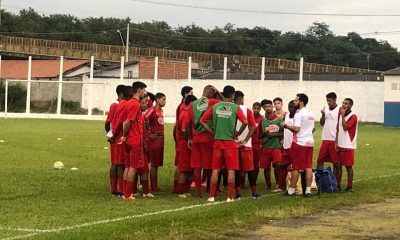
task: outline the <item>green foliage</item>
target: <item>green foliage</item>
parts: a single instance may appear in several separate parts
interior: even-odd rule
[[[56,14],[47,16],[38,14],[35,10],[31,8],[22,10],[18,15],[6,11],[2,11],[2,24],[0,28],[0,32],[14,32],[13,35],[49,39],[107,44],[122,45],[120,37],[116,30],[120,30],[125,40],[126,34],[126,26],[130,22],[130,46],[150,47],[213,53],[298,59],[300,56],[304,56],[306,61],[326,64],[330,64],[362,68],[367,68],[384,71],[400,66],[400,53],[386,41],[378,41],[372,38],[363,38],[355,32],[350,33],[346,36],[335,36],[326,22],[314,22],[304,33],[294,32],[281,33],[280,31],[266,29],[264,26],[257,26],[251,29],[247,28],[238,28],[229,23],[222,27],[215,27],[211,29],[205,29],[194,24],[172,28],[166,21],[159,21],[134,23],[128,18],[121,19],[117,18],[89,17],[81,19],[70,15]],[[67,31],[67,34],[36,34],[39,33],[58,33]]]

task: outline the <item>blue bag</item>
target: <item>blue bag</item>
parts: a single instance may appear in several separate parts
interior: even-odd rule
[[[330,166],[327,167],[322,169],[317,169],[315,172],[316,180],[318,189],[318,193],[327,193],[338,192],[339,190],[336,177],[333,173]]]

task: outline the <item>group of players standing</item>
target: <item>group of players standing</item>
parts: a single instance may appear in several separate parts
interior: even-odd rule
[[[182,100],[176,111],[176,122],[174,128],[174,136],[176,153],[175,158],[176,171],[174,177],[173,192],[182,197],[188,197],[192,181],[194,184],[196,197],[202,197],[204,183],[209,202],[213,202],[221,188],[222,181],[227,189],[227,203],[240,198],[247,174],[253,199],[261,197],[257,191],[257,180],[260,168],[264,170],[264,177],[267,189],[271,189],[271,170],[273,169],[276,185],[274,192],[283,192],[290,197],[295,195],[300,171],[304,171],[306,182],[304,196],[310,196],[313,177],[312,165],[314,141],[315,119],[314,114],[307,108],[308,96],[302,93],[296,95],[294,100],[289,102],[287,113],[282,110],[283,100],[278,97],[272,101],[267,99],[253,103],[252,110],[244,106],[244,93],[228,85],[221,92],[211,85],[206,85],[200,98],[195,98],[192,87],[186,86],[181,89]],[[137,194],[138,177],[143,190],[143,197],[154,197],[152,192],[158,192],[157,168],[163,165],[164,132],[162,108],[166,101],[164,94],[158,92],[155,96],[145,91],[146,85],[138,81],[129,86],[117,86],[118,101],[112,104],[105,124],[111,151],[110,183],[112,193],[126,200],[133,200]],[[325,161],[333,163],[335,174],[340,187],[343,166],[347,167],[348,181],[345,191],[351,192],[353,180],[354,150],[356,146],[358,118],[351,110],[354,100],[345,97],[341,107],[337,105],[335,92],[326,95],[327,105],[323,108],[320,122],[323,127],[322,142],[318,158],[318,167],[323,167]],[[151,190],[148,185],[149,165],[150,169]],[[288,170],[290,174],[290,183],[287,187]],[[265,111],[265,116],[260,114],[261,109]]]

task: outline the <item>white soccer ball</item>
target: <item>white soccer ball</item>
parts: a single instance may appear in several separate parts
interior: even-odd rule
[[[60,161],[57,161],[53,164],[53,168],[56,170],[60,170],[64,168],[64,164]]]

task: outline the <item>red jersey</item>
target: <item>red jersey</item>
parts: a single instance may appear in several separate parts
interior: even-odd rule
[[[115,116],[115,111],[119,103],[117,99],[116,101],[113,102],[110,106],[107,116],[106,122],[112,123],[113,120]]]
[[[184,134],[183,134],[187,127],[188,123],[190,120],[189,115],[189,111],[185,109],[180,113],[179,118],[177,122],[176,128],[177,134],[177,141],[183,140],[183,138]]]
[[[184,110],[185,110],[185,102],[183,102],[185,101],[181,102],[178,106],[176,110],[176,122],[178,121],[180,113]]]
[[[144,123],[143,119],[140,105],[139,101],[135,98],[128,100],[126,108],[127,114],[126,120],[128,120],[131,122],[131,126],[127,137],[127,143],[133,145],[138,145],[143,144],[143,135]]]
[[[162,148],[164,145],[164,125],[163,110],[159,109],[155,106],[153,106],[145,113],[144,118],[145,121],[149,121],[149,132],[152,134],[157,134],[156,138],[153,139],[149,138],[149,146],[152,148]]]
[[[209,132],[205,131],[199,132],[195,130],[195,124],[193,107],[193,103],[191,103],[189,107],[189,119],[191,123],[192,127],[192,140],[195,142],[212,142],[214,139],[212,135]],[[211,108],[217,103],[221,101],[217,99],[208,99],[208,108],[204,113],[209,109],[213,109]]]
[[[252,137],[252,145],[257,145],[261,143],[261,141],[259,137],[259,126],[261,123],[263,119],[263,117],[260,113],[256,118],[253,114],[255,121],[256,125],[256,129],[255,132]]]
[[[115,116],[112,122],[112,129],[111,129],[114,135],[116,140],[118,141],[118,139],[122,136],[123,130],[122,131],[123,125],[124,120],[125,122],[126,116],[126,111],[127,101],[125,100],[120,100],[120,101],[115,111]]]

